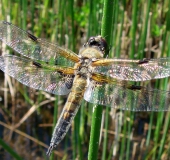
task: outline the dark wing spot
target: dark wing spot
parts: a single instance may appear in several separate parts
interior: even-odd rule
[[[133,90],[141,90],[142,88],[142,86],[138,86],[132,85],[128,87],[128,89]]]
[[[37,38],[33,35],[28,32],[27,33],[29,38],[30,38],[34,41],[36,42],[37,40]]]
[[[145,59],[139,61],[138,64],[143,64],[148,63],[150,59],[145,58]]]
[[[32,62],[33,64],[34,65],[39,68],[42,68],[42,65],[38,62],[34,61]]]

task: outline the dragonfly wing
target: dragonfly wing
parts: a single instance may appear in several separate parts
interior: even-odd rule
[[[40,39],[37,38],[28,32],[25,31],[15,26],[8,22],[2,21],[0,21],[0,40],[7,44],[9,46],[16,51],[22,55],[28,57],[32,59],[39,60],[47,62],[50,62],[54,64],[66,66],[72,66],[75,64],[72,62],[77,62],[79,61],[79,57],[73,52],[67,49],[61,47],[56,44],[50,43],[47,41]]]
[[[53,94],[62,95],[66,95],[69,93],[72,86],[73,78],[74,75],[71,74],[69,75],[62,74],[61,70],[60,72],[59,72],[54,69],[50,69],[50,67],[46,67],[46,68],[41,67],[39,63],[23,58],[11,55],[6,55],[4,56],[0,56],[0,69],[4,72],[10,76],[14,78],[23,84],[32,88],[45,91]]]
[[[95,72],[104,74],[113,78],[120,79],[120,80],[139,81],[143,81],[168,77],[170,76],[170,58],[161,58],[159,59],[153,59],[147,60],[149,59],[139,60],[133,60],[113,59],[102,59],[97,61],[92,64],[95,68]]]
[[[137,86],[126,84],[122,82],[121,84],[107,84],[107,83],[99,85],[100,84],[95,83],[95,81],[91,81],[84,95],[84,99],[89,102],[102,105],[110,106],[115,108],[119,108],[124,110],[139,111],[165,111],[170,110],[170,92],[158,90],[159,89],[151,89],[145,88],[141,86]]]

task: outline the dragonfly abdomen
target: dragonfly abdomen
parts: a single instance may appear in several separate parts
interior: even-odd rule
[[[50,155],[54,147],[55,148],[65,136],[67,132],[70,127],[71,123],[75,116],[80,106],[80,103],[84,94],[86,87],[87,84],[86,79],[78,75],[76,75],[74,79],[72,88],[70,93],[69,94],[67,101],[62,112],[53,132],[52,138],[51,141],[50,146],[47,152],[47,155]]]

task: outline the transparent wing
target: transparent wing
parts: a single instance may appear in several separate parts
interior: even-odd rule
[[[84,95],[84,99],[89,102],[97,104],[105,105],[110,106],[115,108],[119,108],[124,110],[139,111],[166,111],[170,110],[170,92],[160,90],[156,89],[151,89],[145,88],[141,86],[136,86],[123,83],[125,82],[114,84],[103,84],[101,85],[97,84],[93,81],[91,81]]]
[[[139,81],[144,81],[153,79],[157,79],[166,77],[170,76],[170,58],[162,58],[158,59],[152,59],[148,60],[148,59],[139,60],[111,59],[102,59],[92,63],[92,64],[95,68],[95,72],[104,74],[113,78],[120,79],[120,80]]]
[[[38,63],[28,60],[28,59],[10,55],[6,55],[4,56],[0,56],[0,69],[4,72],[10,76],[14,78],[23,84],[32,88],[45,91],[51,93],[59,95],[65,95],[69,93],[72,86],[73,79],[73,75],[66,75],[61,72],[56,71],[54,68],[47,67],[45,64],[46,68],[44,68]],[[63,70],[66,70],[61,67]]]
[[[79,61],[79,57],[73,52],[67,49],[61,47],[57,45],[41,39],[39,39],[27,32],[15,26],[8,22],[2,21],[0,21],[0,40],[7,44],[9,46],[16,51],[22,55],[28,57],[32,59],[39,60],[47,62],[50,62],[54,64],[65,66],[72,66],[75,64],[72,62],[77,62]]]

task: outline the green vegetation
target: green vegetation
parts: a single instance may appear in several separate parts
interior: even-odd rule
[[[107,57],[116,57],[134,59],[170,57],[170,0],[165,0],[161,1],[143,0],[126,1],[126,0],[93,0],[88,1],[72,0],[51,0],[39,1],[31,0],[8,0],[0,0],[0,20],[6,20],[28,31],[38,37],[44,38],[70,49],[77,53],[82,44],[91,36],[102,35],[109,43],[109,52]],[[139,112],[125,111],[101,106],[97,106],[83,101],[80,109],[69,132],[53,154],[49,159],[64,159],[62,160],[75,159],[82,160],[86,159],[117,160],[129,159],[154,160],[167,160],[170,156],[170,112]],[[39,159],[48,159],[45,154],[49,144],[53,128],[63,107],[66,97],[57,96],[25,87],[13,79],[6,76],[0,72],[0,96],[4,100],[0,102],[0,112],[8,125],[5,125],[0,119],[0,127],[4,126],[3,136],[0,145],[6,150],[1,150],[0,154],[0,158],[7,156],[7,152],[10,153],[11,159]],[[169,85],[169,78],[153,81],[146,84],[162,90],[170,90]],[[3,54],[8,53],[15,53],[10,49],[0,44],[0,50]],[[132,99],[132,108],[136,106]]]

